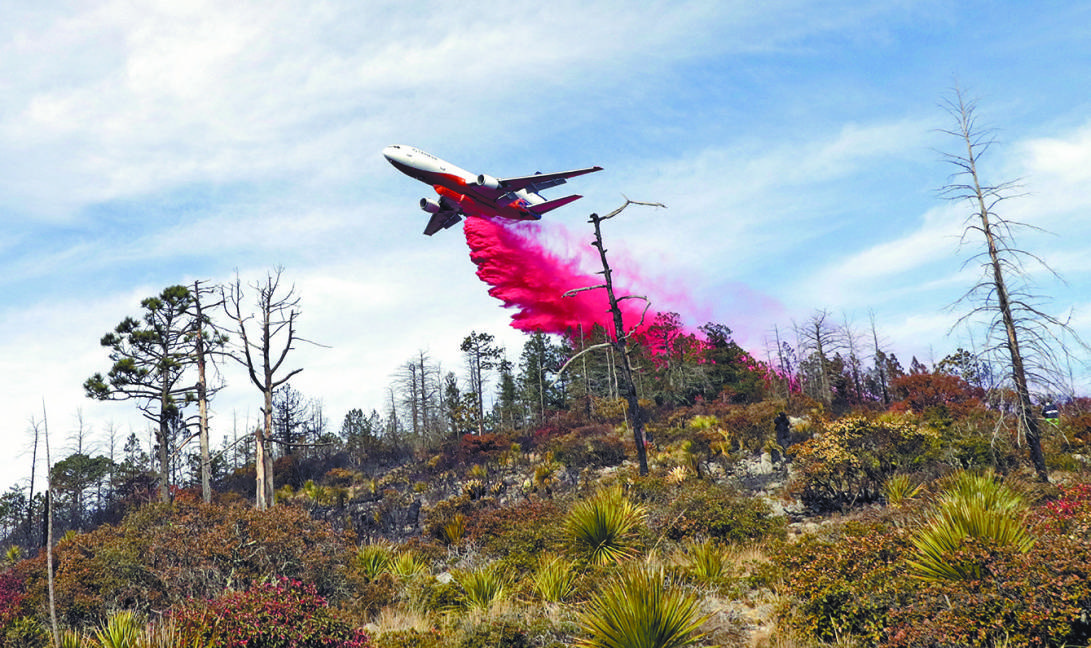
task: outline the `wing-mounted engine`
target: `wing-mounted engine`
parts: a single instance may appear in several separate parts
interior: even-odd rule
[[[500,181],[494,177],[485,174],[481,174],[477,176],[475,185],[492,190],[498,190],[502,187]]]
[[[420,199],[420,206],[422,210],[432,215],[423,233],[430,236],[439,230],[449,228],[461,221],[462,215],[457,205],[453,205],[445,198],[441,197],[439,201],[426,198]]]

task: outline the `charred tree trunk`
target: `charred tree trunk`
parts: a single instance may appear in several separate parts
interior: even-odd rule
[[[614,326],[614,335],[610,343],[615,353],[615,366],[618,371],[617,376],[620,395],[627,401],[627,411],[636,448],[640,475],[647,475],[649,471],[647,461],[646,442],[644,434],[645,414],[640,406],[627,347],[627,336],[618,299],[613,291],[612,271],[609,265],[601,233],[601,221],[617,213],[602,217],[593,213],[590,218],[595,230],[595,241],[591,244],[598,249],[603,269],[604,285],[608,298]]]

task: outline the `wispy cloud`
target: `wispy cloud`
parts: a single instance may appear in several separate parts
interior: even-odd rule
[[[1078,54],[1087,50],[1083,36],[1020,13],[1017,31],[1001,11],[989,16],[928,0],[831,6],[810,0],[645,2],[513,2],[476,10],[456,3],[247,1],[238,3],[110,0],[94,3],[15,3],[0,24],[0,282],[0,360],[19,384],[0,398],[21,433],[20,412],[35,412],[42,393],[62,413],[81,407],[102,421],[132,408],[86,402],[78,385],[107,362],[97,339],[149,295],[187,278],[252,280],[279,263],[301,289],[306,334],[333,347],[300,349],[302,391],[325,399],[334,420],[349,406],[381,407],[388,375],[421,347],[459,372],[458,341],[472,329],[494,332],[514,350],[521,340],[477,279],[457,230],[425,240],[416,200],[431,190],[396,174],[377,153],[386,143],[416,144],[472,169],[502,175],[601,163],[607,170],[570,185],[586,198],[543,222],[542,234],[569,257],[588,253],[585,210],[606,211],[620,204],[621,195],[667,203],[668,210],[636,209],[608,225],[610,251],[648,294],[692,296],[681,305],[699,319],[717,319],[751,336],[818,306],[851,311],[876,306],[881,330],[897,347],[939,343],[951,315],[941,311],[971,269],[959,270],[952,229],[961,221],[931,193],[944,174],[929,138],[940,117],[931,98],[948,81],[947,60],[981,71],[979,86],[1032,84],[1036,91],[1004,104],[1006,114],[1026,113],[1004,132],[1037,134],[1003,149],[1002,168],[1026,180],[1029,196],[1010,203],[1011,214],[1057,232],[1060,237],[1027,240],[1073,282],[1058,302],[1080,304],[1086,289],[1091,127],[1055,128],[1086,107],[1068,72],[1024,43],[1054,43]],[[221,418],[253,397],[245,381],[232,375],[216,406]],[[969,25],[990,49],[962,38]]]

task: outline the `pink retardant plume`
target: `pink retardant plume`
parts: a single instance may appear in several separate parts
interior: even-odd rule
[[[478,217],[465,219],[464,230],[472,261],[476,264],[478,277],[490,286],[488,293],[516,312],[512,315],[512,327],[523,331],[556,334],[589,334],[596,324],[613,333],[613,323],[605,290],[583,291],[569,297],[562,297],[567,291],[602,284],[602,275],[581,271],[577,259],[562,259],[539,243],[536,230],[523,225]],[[703,332],[693,330],[682,324],[677,313],[661,313],[649,309],[644,316],[643,325],[634,335],[647,349],[654,363],[678,353],[681,346],[689,345],[699,353],[711,347]],[[768,382],[784,378],[740,348],[740,354],[736,361],[743,367],[759,374]],[[640,323],[645,303],[635,299],[621,301],[624,324],[628,330]],[[619,297],[627,293],[615,284],[615,294]],[[588,254],[595,255],[594,264],[599,262],[594,250],[588,247]],[[624,269],[614,276],[631,273]],[[685,295],[674,295],[676,300]]]
[[[582,331],[588,335],[596,323],[612,333],[613,323],[605,290],[584,291],[569,297],[562,297],[567,291],[602,284],[603,276],[581,272],[575,260],[562,260],[524,233],[518,224],[507,227],[494,220],[471,216],[465,220],[464,229],[471,259],[477,266],[477,276],[491,287],[488,293],[516,312],[512,316],[512,327],[523,331],[559,334]],[[638,323],[645,304],[640,300],[626,300],[621,303],[625,327],[632,327]],[[656,313],[649,312],[646,318],[648,325],[654,320]],[[626,293],[616,292],[619,297]]]

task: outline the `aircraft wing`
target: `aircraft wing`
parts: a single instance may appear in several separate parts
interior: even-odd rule
[[[569,178],[594,172],[601,171],[602,167],[597,166],[575,170],[542,174],[542,173],[527,176],[499,179],[500,186],[506,190],[513,191],[528,189],[536,193],[541,190],[562,184]]]
[[[431,236],[440,230],[449,228],[461,221],[461,214],[454,211],[443,210],[433,214],[429,220],[423,233],[426,235]]]

